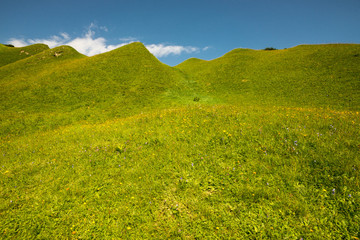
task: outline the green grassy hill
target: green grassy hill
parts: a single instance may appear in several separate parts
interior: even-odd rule
[[[227,102],[243,104],[295,106],[324,107],[343,109],[360,109],[360,82],[358,78],[360,74],[360,45],[352,44],[330,44],[328,45],[302,45],[289,49],[272,51],[243,49],[236,49],[226,54],[222,57],[211,61],[202,61],[191,59],[176,66],[188,74],[190,78],[197,82],[212,95],[217,95]]]
[[[50,48],[47,45],[43,44],[36,44],[24,47],[9,47],[2,44],[0,44],[0,57],[1,55],[0,62],[0,67],[17,61],[31,56],[41,52]]]
[[[51,125],[62,125],[80,121],[103,121],[110,118],[127,116],[158,107],[166,107],[177,104],[183,97],[179,92],[185,92],[189,94],[187,85],[183,78],[181,73],[160,62],[140,43],[133,43],[110,52],[92,57],[85,57],[69,47],[60,47],[42,52],[29,58],[5,66],[0,69],[0,96],[3,121],[2,131],[12,133],[13,129],[17,131],[25,129],[17,125],[19,118],[23,119],[24,114],[27,116],[22,124],[28,126],[26,131],[31,133],[33,125],[35,130],[39,127],[50,125],[45,122],[50,118]],[[61,53],[59,57],[54,56],[55,51]]]
[[[69,46],[46,49],[24,59],[16,59],[0,53],[0,59],[8,63],[0,68],[0,238],[7,239],[286,239],[360,239],[360,68],[360,45],[339,44],[333,45],[302,45],[290,49],[269,51],[244,49],[236,49],[215,60],[190,59],[175,67],[170,67],[160,62],[140,43],[133,43],[106,53],[87,58]]]

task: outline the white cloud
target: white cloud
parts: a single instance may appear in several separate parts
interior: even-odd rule
[[[93,22],[89,25],[88,30],[90,30],[99,29],[103,31],[108,32],[108,28],[105,26],[98,26],[98,24]]]
[[[149,44],[151,45],[146,45],[146,47],[154,56],[159,57],[165,57],[169,55],[179,55],[185,52],[186,53],[200,52],[198,51],[200,50],[196,47],[189,46],[169,45],[168,46],[161,44]]]
[[[16,47],[21,47],[26,46],[31,44],[42,43],[47,45],[52,48],[62,45],[67,45],[71,46],[81,53],[86,55],[91,56],[113,50],[117,48],[125,45],[131,42],[131,41],[115,45],[108,45],[106,39],[102,37],[95,37],[95,31],[91,30],[97,26],[92,23],[88,28],[88,31],[81,37],[77,37],[73,39],[66,33],[60,33],[59,35],[55,35],[45,39],[26,39],[28,40],[20,39],[11,38],[7,43],[14,45]]]
[[[94,39],[95,32],[91,30],[90,30],[84,35],[86,36],[76,38],[67,43],[67,45],[69,45],[73,47],[78,51],[86,55],[91,56],[109,51],[113,50],[126,44],[128,43],[124,43],[116,45],[107,45],[106,43],[106,39],[101,37],[95,38]]]
[[[28,39],[27,42],[31,44],[42,43],[47,45],[51,48],[53,48],[57,46],[65,44],[70,38],[68,34],[66,33],[60,33],[60,36],[55,35],[50,37],[51,38],[45,39]]]
[[[104,31],[107,32],[108,32],[108,28],[105,26],[100,26],[99,28]]]
[[[69,40],[70,38],[70,36],[66,33],[62,33],[60,34],[65,40]]]
[[[42,39],[26,39],[28,40],[21,39],[11,38],[7,43],[14,45],[16,47],[22,47],[27,45],[39,43],[43,43],[47,45],[52,48],[62,45],[67,45],[71,46],[81,53],[90,56],[110,51],[135,41],[137,41],[137,38],[131,37],[118,38],[122,42],[115,45],[111,45],[107,44],[107,40],[102,37],[95,37],[95,33],[94,29],[99,29],[106,32],[109,30],[104,26],[98,27],[95,23],[91,23],[87,29],[87,31],[82,37],[71,38],[70,35],[64,32],[58,35],[54,35],[48,38]],[[170,55],[179,55],[185,53],[192,53],[201,51],[199,48],[191,46],[170,45],[158,44],[149,44],[145,46],[153,55],[160,58],[162,57],[166,57]],[[202,51],[207,50],[207,47],[202,49]]]
[[[8,42],[7,40],[7,44],[10,44],[15,46],[16,47],[23,47],[29,45],[24,39],[19,39],[11,38]]]

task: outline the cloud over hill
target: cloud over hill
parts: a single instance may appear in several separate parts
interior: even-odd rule
[[[138,39],[134,37],[128,37],[118,38],[121,42],[118,44],[108,44],[108,40],[103,37],[95,37],[96,33],[95,30],[101,30],[106,32],[108,31],[107,27],[103,26],[98,26],[92,22],[88,28],[86,33],[79,37],[72,38],[68,33],[61,33],[42,39],[27,39],[11,38],[7,43],[13,45],[17,47],[21,47],[37,43],[43,43],[47,45],[52,48],[62,45],[68,45],[74,48],[81,53],[90,56],[110,51],[130,43],[138,41]],[[159,43],[161,44],[145,44],[146,48],[155,56],[159,58],[164,57],[171,55],[180,55],[184,53],[188,54],[190,53],[194,53],[207,50],[192,46],[170,45]]]

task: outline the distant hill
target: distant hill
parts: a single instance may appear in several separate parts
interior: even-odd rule
[[[0,72],[1,99],[4,103],[3,109],[15,108],[19,110],[42,111],[51,111],[55,108],[68,107],[72,109],[84,106],[100,104],[103,110],[104,105],[117,109],[132,105],[150,105],[161,98],[162,94],[181,83],[176,81],[180,75],[173,69],[157,60],[141,43],[133,43],[118,49],[92,57],[85,57],[77,52],[73,48],[64,46],[48,50],[28,58],[3,67]],[[57,51],[61,55],[57,57],[54,55]]]
[[[267,51],[263,50],[235,49],[221,57],[210,61],[192,58],[174,67],[163,64],[149,52],[142,43],[133,43],[109,52],[90,57],[84,56],[68,45],[50,49],[44,45],[35,45],[24,48],[0,47],[0,131],[0,235],[5,239],[197,239],[360,239],[360,198],[360,45],[341,44],[331,45],[303,45],[288,49]]]
[[[360,63],[360,44],[329,44],[327,45],[303,45],[288,49],[271,51],[244,49],[236,49],[215,60],[205,61],[190,59],[175,67],[185,72],[211,94],[216,95],[229,102],[243,104],[279,105],[290,106],[317,106],[334,108],[359,109],[360,105]]]
[[[155,109],[199,103],[211,104],[218,103],[229,103],[235,105],[279,106],[292,107],[319,107],[354,110],[360,109],[360,45],[352,44],[304,45],[289,49],[268,51],[264,50],[236,49],[215,60],[209,61],[192,58],[172,68],[162,63],[148,51],[142,43],[136,42],[111,51],[88,58],[69,46],[61,46],[50,50],[46,45],[34,45],[22,48],[1,47],[1,61],[9,63],[0,67],[0,109],[5,126],[13,126],[23,112],[28,116],[26,121],[37,122],[37,129],[50,115],[53,123],[64,125],[79,121],[102,121],[116,117],[123,117]],[[25,58],[22,51],[30,53]]]
[[[181,79],[183,78],[181,72],[162,63],[151,54],[142,43],[133,43],[109,52],[91,57],[86,57],[78,53],[74,49],[64,46],[48,50],[23,60],[18,61],[0,68],[0,110],[7,126],[15,124],[10,119],[16,120],[20,111],[33,116],[32,121],[37,121],[40,127],[45,115],[48,117],[52,115],[60,125],[78,121],[100,121],[115,117],[124,117],[149,109],[167,107],[176,104],[178,92],[185,91],[187,87]],[[55,52],[61,53],[57,58]]]
[[[27,58],[50,48],[47,45],[43,44],[36,44],[24,47],[11,47],[0,44],[0,67],[17,61],[22,59]]]

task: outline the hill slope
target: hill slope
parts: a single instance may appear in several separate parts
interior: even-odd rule
[[[198,83],[211,94],[217,95],[222,99],[228,102],[242,104],[278,105],[289,106],[308,106],[327,107],[341,109],[360,109],[360,66],[360,44],[331,44],[327,45],[302,45],[289,49],[272,51],[243,49],[236,49],[226,54],[222,57],[211,61],[201,61],[190,59],[175,67],[187,73],[189,77]]]
[[[236,49],[215,60],[209,61],[190,59],[173,68],[161,63],[140,43],[133,43],[106,53],[87,58],[70,47],[64,46],[46,50],[27,58],[0,67],[0,96],[1,124],[3,133],[21,132],[26,128],[28,132],[47,126],[55,127],[81,121],[102,121],[116,117],[123,117],[154,109],[185,104],[195,104],[193,100],[211,104],[218,103],[229,103],[239,105],[285,106],[300,107],[326,107],[334,109],[360,110],[360,56],[360,45],[353,44],[319,45],[302,45],[290,49],[271,51],[243,49]],[[45,47],[42,45],[33,45],[28,48]]]
[[[47,45],[43,44],[36,44],[24,47],[9,47],[2,44],[0,44],[0,57],[1,55],[0,62],[0,67],[17,61],[34,55],[50,48]]]
[[[21,82],[25,83],[30,81],[26,79],[32,78],[36,79],[45,74],[52,71],[61,69],[62,65],[69,61],[85,57],[85,56],[77,52],[76,50],[69,46],[62,46],[51,49],[48,49],[36,54],[9,64],[0,68],[0,84],[6,84],[11,85],[16,88],[16,84],[12,81]]]
[[[160,62],[140,43],[133,43],[107,53],[91,57],[85,57],[79,54],[69,47],[59,47],[0,68],[0,95],[1,109],[7,126],[14,126],[12,119],[22,118],[18,112],[33,115],[33,121],[37,121],[40,127],[44,114],[56,115],[53,124],[63,124],[83,120],[92,121],[105,120],[109,118],[126,116],[143,111],[147,109],[175,104],[173,93],[178,92],[176,89],[186,90],[186,85],[181,81],[182,77],[180,72]],[[54,52],[62,50],[62,56],[54,57]]]
[[[0,192],[0,228],[3,238],[15,239],[19,238],[66,239],[74,238],[157,239],[334,239],[360,238],[360,182],[359,115],[354,112],[333,112],[319,109],[261,108],[256,107],[208,106],[200,105],[153,112],[107,121],[101,124],[74,124],[48,131],[43,131],[24,137],[10,137],[0,140]]]
[[[290,49],[274,51],[257,51],[246,49],[237,49],[213,61],[190,59],[174,68],[161,63],[140,43],[134,43],[109,52],[87,58],[70,47],[64,46],[43,51],[27,58],[0,67],[0,238],[9,239],[227,239],[360,239],[360,144],[359,77],[359,45],[300,46]]]

